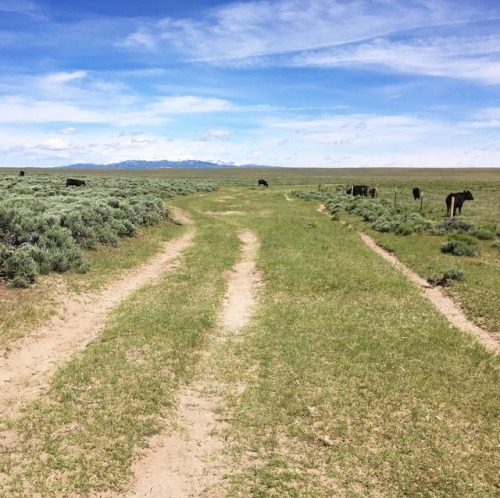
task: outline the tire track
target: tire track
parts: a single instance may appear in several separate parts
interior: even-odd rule
[[[216,434],[227,424],[227,418],[220,414],[225,412],[223,395],[234,388],[222,382],[217,378],[215,362],[223,342],[237,335],[239,331],[249,323],[257,306],[257,294],[261,284],[255,261],[259,246],[257,238],[249,230],[238,233],[242,244],[242,258],[226,276],[228,287],[219,319],[219,326],[200,364],[200,369],[194,382],[181,390],[178,400],[175,428],[170,434],[154,436],[150,441],[150,449],[145,456],[134,464],[133,471],[136,477],[131,490],[119,496],[133,497],[166,498],[182,498],[204,496],[225,496],[218,486],[227,470],[222,455],[225,444]]]
[[[456,303],[448,297],[438,288],[429,286],[428,282],[410,269],[400,261],[392,254],[380,247],[373,238],[363,232],[359,231],[358,234],[365,244],[373,251],[380,255],[403,274],[411,281],[421,288],[424,295],[447,320],[454,326],[460,330],[474,336],[487,350],[498,354],[500,351],[500,341],[468,319]],[[326,214],[324,205],[320,204],[317,210]]]
[[[451,324],[460,330],[472,335],[488,350],[496,353],[500,353],[500,342],[493,337],[486,331],[477,326],[469,320],[455,302],[444,294],[439,288],[429,286],[428,282],[408,268],[393,255],[377,245],[374,239],[368,235],[362,232],[358,232],[359,235],[369,248],[380,255],[401,272],[414,283],[420,287],[424,295]]]
[[[178,266],[178,259],[184,250],[191,245],[194,235],[194,229],[179,238],[165,244],[163,250],[144,265],[131,271],[125,272],[122,277],[100,292],[69,296],[62,304],[60,314],[52,318],[50,322],[36,330],[17,344],[15,350],[0,351],[0,412],[4,416],[13,416],[27,403],[41,394],[47,387],[50,377],[59,366],[68,360],[75,351],[82,349],[104,329],[107,316],[117,305],[137,289],[158,279],[166,272]]]

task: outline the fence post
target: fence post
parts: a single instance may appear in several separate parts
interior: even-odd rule
[[[452,219],[454,214],[454,210],[455,198],[454,196],[451,197],[450,214],[450,219]]]
[[[394,200],[394,207],[396,207],[397,199],[397,189],[398,191],[397,187],[395,187]]]
[[[423,198],[424,193],[422,190],[420,193],[420,214],[422,214]]]

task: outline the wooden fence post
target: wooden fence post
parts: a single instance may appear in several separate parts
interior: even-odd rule
[[[452,219],[454,214],[455,197],[453,196],[451,197],[450,214],[450,219]]]
[[[422,214],[423,198],[424,193],[422,190],[420,193],[420,214]]]

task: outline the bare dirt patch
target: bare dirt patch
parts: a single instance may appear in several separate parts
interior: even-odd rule
[[[124,273],[122,277],[100,292],[80,294],[64,293],[60,295],[60,311],[45,325],[35,330],[8,350],[0,350],[0,412],[5,416],[12,416],[25,404],[42,393],[47,386],[49,376],[76,351],[82,349],[104,329],[107,316],[113,308],[137,289],[152,282],[177,265],[177,260],[181,254],[192,242],[193,234],[192,230],[180,238],[165,244],[162,252],[137,269]]]
[[[440,313],[444,315],[450,323],[460,330],[471,334],[482,344],[489,350],[498,353],[500,352],[500,342],[489,333],[477,326],[468,319],[454,301],[445,295],[439,288],[430,286],[427,281],[408,268],[393,255],[377,245],[374,239],[362,232],[358,232],[362,240],[374,251],[379,254],[399,270],[414,283],[420,287],[424,295],[430,300]]]
[[[211,345],[204,353],[195,381],[181,390],[178,400],[177,417],[173,430],[168,434],[159,435],[151,439],[150,448],[145,457],[136,462],[133,468],[136,478],[131,491],[124,495],[128,497],[173,497],[177,498],[207,496],[226,496],[220,485],[227,469],[223,456],[225,442],[220,435],[229,417],[225,412],[223,394],[234,387],[221,382],[214,373],[216,369],[212,363],[222,342],[235,334],[248,324],[256,307],[256,297],[261,281],[254,261],[258,250],[258,241],[251,232],[245,231],[238,234],[242,243],[242,258],[226,276],[228,285],[225,301],[219,317],[220,326],[214,335]]]
[[[285,193],[284,195],[287,201],[292,202],[293,202],[293,199],[288,196],[289,195]]]
[[[243,259],[235,265],[232,271],[228,272],[226,276],[228,284],[228,291],[226,295],[223,310],[221,314],[221,323],[224,330],[229,331],[237,331],[243,328],[249,321],[254,312],[256,304],[255,296],[260,280],[257,275],[258,274],[255,261],[258,248],[258,242],[253,233],[247,231],[239,233],[239,237],[243,244]]]
[[[235,215],[240,216],[245,214],[244,212],[238,211],[207,211],[204,213],[209,215],[216,216],[226,216]]]

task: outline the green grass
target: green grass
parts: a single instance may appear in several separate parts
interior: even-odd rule
[[[113,279],[118,277],[123,270],[129,270],[141,265],[148,259],[160,251],[163,243],[168,241],[178,234],[178,229],[171,223],[163,223],[156,226],[144,227],[136,237],[121,239],[117,246],[100,246],[96,251],[85,251],[85,258],[90,264],[90,269],[87,274],[81,275],[75,272],[68,272],[62,276],[65,282],[70,289],[75,291],[94,290],[101,288]]]
[[[273,219],[260,219],[254,226],[263,240],[260,264],[265,269],[266,287],[263,305],[252,329],[251,348],[246,353],[251,384],[236,408],[235,439],[241,443],[234,448],[244,462],[257,461],[233,481],[233,491],[241,496],[330,496],[337,490],[350,496],[427,496],[490,496],[495,492],[494,443],[497,432],[498,401],[495,397],[498,363],[466,336],[451,328],[419,294],[418,290],[366,248],[354,232],[311,211],[307,215],[300,200],[282,211],[274,210]],[[333,445],[325,446],[321,439],[326,437]],[[256,363],[260,366],[257,376],[253,370]]]
[[[55,285],[55,279],[46,279],[35,287],[27,289],[16,289],[8,287],[4,282],[0,283],[0,297],[2,316],[0,323],[0,348],[7,349],[12,342],[21,338],[25,335],[31,332],[33,328],[49,319],[55,311],[57,303],[53,296]]]
[[[231,268],[238,257],[239,242],[236,235],[241,228],[251,229],[262,242],[257,263],[265,283],[256,317],[241,338],[222,344],[212,371],[216,382],[246,386],[241,397],[228,390],[227,402],[231,420],[224,432],[231,469],[223,485],[230,496],[343,496],[440,497],[459,496],[492,497],[498,493],[497,443],[500,437],[498,392],[499,358],[486,352],[473,338],[452,328],[402,275],[364,245],[353,227],[345,226],[316,211],[316,204],[299,200],[288,203],[283,195],[291,190],[230,187],[219,192],[173,199],[172,203],[191,211],[197,232],[194,246],[186,252],[183,265],[161,282],[138,291],[118,309],[101,337],[58,372],[48,393],[8,427],[20,438],[14,454],[0,452],[0,471],[10,475],[1,480],[5,496],[91,494],[124,488],[130,476],[130,464],[134,454],[147,444],[147,438],[173,419],[176,391],[202,366],[198,361],[213,331],[224,290],[224,270]],[[414,268],[427,263],[410,257],[410,238],[385,239]],[[210,216],[207,211],[238,211],[238,215]],[[438,261],[430,270],[443,268]],[[407,246],[396,246],[401,239]]]

